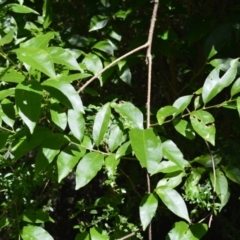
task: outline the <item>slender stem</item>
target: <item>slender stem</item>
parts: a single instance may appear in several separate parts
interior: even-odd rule
[[[118,240],[124,240],[129,238],[135,235],[137,233],[134,232],[132,233],[127,235],[121,238],[117,239]]]

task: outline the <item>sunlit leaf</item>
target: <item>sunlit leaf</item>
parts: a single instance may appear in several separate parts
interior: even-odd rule
[[[117,125],[113,125],[112,127],[111,125],[110,132],[108,140],[108,143],[110,151],[112,152],[119,147],[122,141],[123,136],[123,132],[121,128]]]
[[[115,175],[116,173],[117,167],[120,161],[120,159],[116,159],[116,158],[115,154],[112,154],[108,156],[105,160],[105,166],[107,170],[110,175]]]
[[[173,124],[175,129],[181,134],[185,137],[191,140],[195,138],[195,134],[194,129],[193,129],[191,124],[189,124],[186,120],[182,119],[175,119],[174,121],[173,119]]]
[[[159,124],[162,125],[164,122],[166,118],[167,117],[173,115],[178,112],[178,109],[176,107],[172,106],[167,106],[160,108],[157,113],[157,119]]]
[[[12,30],[8,32],[5,36],[0,39],[0,46],[2,46],[9,43],[13,40],[14,34],[14,30]]]
[[[5,6],[5,8],[12,11],[16,13],[22,13],[27,14],[29,13],[40,14],[34,10],[33,9],[23,5],[17,4],[9,4]]]
[[[166,186],[164,187],[174,188],[180,184],[181,184],[182,180],[182,179],[185,175],[185,173],[181,171],[175,171],[177,172],[172,172],[165,175],[164,178],[163,178],[157,183],[157,187]]]
[[[51,24],[52,20],[52,9],[51,0],[44,0],[43,11],[43,18],[44,20],[43,25],[45,29]]]
[[[15,110],[13,105],[11,101],[7,99],[4,99],[1,103],[0,116],[5,123],[12,128],[13,128],[13,127],[15,120]]]
[[[108,20],[108,17],[100,15],[97,15],[91,18],[90,27],[89,31],[94,31],[104,28],[108,22],[109,18]]]
[[[28,226],[23,227],[22,231],[21,232],[21,236],[23,239],[24,240],[54,240],[52,236],[45,230],[42,228],[41,227],[28,225]]]
[[[52,103],[50,106],[50,113],[52,122],[61,129],[64,130],[66,129],[67,125],[67,116],[63,108],[57,103]]]

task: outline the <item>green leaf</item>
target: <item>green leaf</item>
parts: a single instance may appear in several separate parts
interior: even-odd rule
[[[1,103],[0,115],[2,119],[6,124],[12,128],[13,128],[13,127],[15,120],[15,110],[13,105],[11,101],[7,99],[4,99]]]
[[[184,111],[190,103],[193,96],[194,95],[186,95],[188,96],[183,96],[179,98],[173,103],[173,107],[177,108],[178,110],[178,111],[174,113],[174,117],[175,116]]]
[[[80,158],[84,156],[86,151],[84,148],[79,149],[77,146],[72,144],[63,149],[57,157],[57,161],[58,177],[58,183],[60,183],[72,170],[78,162]]]
[[[122,157],[123,156],[130,154],[132,151],[131,145],[130,141],[125,142],[122,146],[120,146],[116,153],[116,159],[118,159]]]
[[[37,211],[26,209],[28,210],[25,210],[21,216],[21,219],[26,222],[31,223],[36,223],[53,222],[54,224],[54,220],[48,215],[48,213],[41,210],[37,210]]]
[[[240,92],[240,78],[238,78],[234,83],[232,86],[231,91],[231,97],[232,97],[238,93]]]
[[[19,114],[25,124],[26,124],[30,131],[30,133],[33,133],[35,127],[38,121],[40,114],[42,97],[42,90],[41,86],[38,81],[33,80],[29,80],[31,81],[25,81],[17,85],[15,93],[16,106],[17,106]]]
[[[51,56],[54,63],[61,64],[66,66],[70,69],[72,70],[76,70],[81,71],[81,69],[78,64],[78,63],[75,58],[71,53],[71,52],[65,49],[58,47],[50,47],[46,49],[47,51]]]
[[[109,240],[109,238],[106,231],[104,231],[99,227],[94,227],[90,229],[90,232],[91,240]]]
[[[89,233],[86,231],[85,232],[77,234],[76,238],[74,239],[77,240],[91,240],[90,237]]]
[[[215,135],[216,131],[214,123],[214,118],[209,112],[201,110],[197,111],[191,112],[190,119],[193,129],[205,140],[209,142],[214,146],[215,144]]]
[[[26,14],[30,13],[39,14],[39,13],[32,9],[26,6],[18,4],[9,4],[5,6],[5,8],[16,13],[22,13]]]
[[[45,29],[48,28],[52,21],[52,9],[51,2],[53,1],[49,0],[44,0],[43,11],[43,20],[44,18],[43,26]]]
[[[173,115],[177,112],[178,112],[178,109],[176,107],[172,106],[166,106],[161,108],[160,108],[157,113],[157,119],[159,124],[162,125],[164,122],[166,118],[167,117]]]
[[[0,39],[0,46],[4,46],[6,44],[11,43],[14,37],[14,34],[15,30],[12,30],[8,32],[5,36]]]
[[[109,18],[108,20],[108,17],[100,15],[95,15],[97,16],[92,17],[90,23],[90,27],[89,32],[92,31],[94,31],[104,28],[108,22]]]
[[[180,167],[180,169],[184,169],[184,168],[189,166],[188,160],[187,162],[183,157],[183,155],[182,153],[173,141],[169,140],[168,140],[162,143],[162,147],[163,157],[171,161]]]
[[[195,133],[193,127],[192,129],[192,125],[185,120],[183,119],[175,119],[174,121],[173,119],[173,124],[175,129],[181,134],[185,137],[191,140],[193,140],[195,137]]]
[[[206,168],[211,168],[213,167],[212,158],[213,156],[214,165],[216,166],[220,163],[222,159],[218,155],[214,155],[212,156],[208,154],[204,155],[202,155],[195,158],[190,162],[193,163],[197,163],[205,167]]]
[[[131,83],[132,75],[130,70],[128,66],[127,65],[123,65],[125,66],[120,70],[119,74],[119,78],[124,82],[129,85],[131,85]]]
[[[174,188],[178,186],[178,185],[182,183],[182,177],[186,176],[185,175],[185,173],[180,171],[175,171],[177,172],[172,172],[165,175],[164,178],[163,178],[157,183],[157,187],[166,186],[164,187]]]
[[[237,97],[236,104],[237,102],[237,110],[239,114],[240,117],[240,97]]]
[[[0,91],[0,100],[4,99],[5,98],[14,94],[15,92],[15,88],[11,88],[4,90]]]
[[[221,77],[219,77],[221,65],[214,69],[209,75],[205,81],[203,86],[202,95],[203,102],[206,104],[208,102],[212,99],[226,87],[227,87],[232,83],[235,78],[237,73],[238,59],[235,59],[230,62],[230,67],[225,74]]]
[[[54,159],[58,154],[60,152],[61,148],[65,141],[64,136],[65,135],[61,134],[55,133],[48,137],[42,144],[41,148],[38,152],[37,157],[36,155],[35,172],[35,176],[36,176],[46,168]]]
[[[84,113],[84,111],[81,99],[79,95],[71,84],[65,82],[61,82],[56,80],[51,80],[51,79],[42,83],[43,88],[45,89],[52,94],[52,96],[59,100],[59,102],[66,104],[66,105],[71,107],[75,110]]]
[[[153,175],[160,172],[165,173],[172,173],[177,171],[181,171],[183,170],[182,167],[180,167],[173,162],[171,161],[161,161],[160,163],[152,174]]]
[[[108,143],[110,151],[112,152],[119,147],[123,139],[123,132],[121,128],[117,125],[113,125],[112,127],[111,125],[109,137],[108,139]]]
[[[84,135],[85,127],[85,121],[82,113],[78,111],[70,109],[68,111],[68,124],[71,131],[76,138],[80,141],[81,141]]]
[[[143,229],[143,231],[145,231],[147,227],[152,220],[156,212],[158,205],[158,199],[153,195],[155,194],[148,194],[150,195],[145,195],[143,199],[141,200],[140,207],[140,216],[141,222]]]
[[[7,142],[8,138],[10,134],[9,132],[0,132],[0,149],[3,149],[5,146]]]
[[[228,187],[228,182],[226,178],[222,172],[218,169],[216,169],[216,187],[215,189],[219,199],[220,199],[221,204],[219,209],[221,212],[221,210],[227,203],[229,199],[230,195]],[[210,174],[210,178],[212,185],[213,187],[214,185],[214,176],[212,172]]]
[[[232,181],[240,185],[240,169],[229,164],[227,166],[223,168],[223,170],[228,178]]]
[[[49,32],[45,34],[40,34],[33,38],[32,38],[29,40],[20,44],[20,47],[23,48],[31,47],[38,48],[47,48],[50,40],[54,38],[55,33],[53,32]]]
[[[47,231],[40,227],[28,225],[28,226],[23,227],[22,231],[21,232],[21,236],[23,239],[24,240],[54,240],[50,234]]]
[[[93,126],[93,139],[96,145],[99,146],[108,128],[109,123],[110,119],[111,111],[110,104],[108,103],[106,103],[98,112],[95,117],[94,123]]]
[[[11,69],[10,71],[2,72],[0,73],[1,75],[1,81],[8,82],[20,83],[21,82],[25,79],[25,76],[22,74],[16,71]]]
[[[67,116],[65,112],[61,106],[57,103],[52,103],[50,106],[50,110],[51,118],[52,122],[61,129],[64,130],[66,129],[67,125]]]
[[[114,48],[112,44],[110,42],[106,41],[100,41],[96,43],[92,48],[94,48],[107,53],[113,56],[114,54]]]
[[[24,63],[28,64],[30,66],[34,69],[36,69],[42,72],[48,76],[52,78],[56,78],[52,56],[45,50],[43,49],[32,47],[27,47],[23,48],[20,48],[13,51],[17,54],[18,59]]]
[[[171,211],[176,215],[186,220],[190,223],[191,222],[189,217],[187,208],[185,203],[183,199],[179,193],[175,190],[168,187],[159,187],[155,190],[156,192],[160,198],[170,211]]]
[[[125,124],[129,126],[131,128],[136,128],[143,129],[143,116],[142,112],[131,103],[129,102],[125,102],[118,104],[114,103],[111,103],[111,107],[115,109],[114,110],[120,114],[120,115],[126,122]]]
[[[143,168],[147,168],[147,169],[149,173],[153,173],[156,169],[158,165],[162,158],[162,151],[161,142],[158,136],[154,133],[153,129],[147,129],[143,130],[139,129],[132,129],[130,132],[130,139],[133,150],[140,163]]]
[[[107,170],[109,175],[113,175],[112,176],[116,174],[117,167],[120,161],[120,159],[116,159],[116,155],[114,154],[112,154],[108,156],[105,160],[105,166]]]
[[[167,237],[166,240],[179,240],[177,239],[186,240],[198,240],[202,238],[206,233],[208,229],[207,225],[202,223],[198,223],[193,225],[189,227],[185,222],[176,222],[174,225],[173,229],[169,232]]]
[[[102,70],[103,69],[103,65],[101,60],[98,56],[91,53],[90,53],[86,55],[82,62],[86,67],[88,71],[89,71],[94,74],[95,74]]]
[[[77,190],[86,185],[95,177],[98,172],[102,167],[104,158],[104,155],[94,152],[89,152],[91,153],[87,153],[80,161],[77,166],[76,173],[76,185],[75,189]]]

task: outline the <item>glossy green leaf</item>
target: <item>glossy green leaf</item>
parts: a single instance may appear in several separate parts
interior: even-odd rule
[[[237,97],[236,104],[237,102],[237,110],[239,114],[240,117],[240,97]]]
[[[223,170],[227,177],[232,181],[240,185],[240,169],[229,164],[228,166],[227,164],[227,166],[223,168]]]
[[[95,74],[102,70],[103,69],[103,65],[101,60],[97,55],[90,53],[86,55],[82,62],[86,67],[88,71],[89,71],[94,74]]]
[[[66,66],[70,69],[72,70],[76,70],[81,71],[81,69],[78,64],[78,63],[75,58],[68,50],[58,47],[50,47],[46,49],[47,51],[51,56],[54,63],[61,64]]]
[[[111,125],[109,137],[108,139],[108,143],[110,151],[112,152],[119,147],[123,139],[123,132],[121,128],[117,125],[113,125],[112,127]]]
[[[15,92],[15,88],[11,88],[4,90],[0,91],[0,100],[4,99],[5,98],[14,94]]]
[[[25,81],[17,85],[16,89],[15,94],[16,105],[20,116],[25,124],[26,124],[30,131],[30,133],[33,133],[35,127],[38,121],[40,113],[41,108],[42,94],[42,90],[41,86],[38,81],[32,80],[30,81]]]
[[[164,176],[164,178],[163,178],[157,183],[157,187],[166,186],[164,187],[174,188],[178,186],[178,185],[182,183],[182,179],[185,175],[185,173],[181,171],[177,171],[175,172],[169,173]]]
[[[47,48],[50,40],[54,38],[55,33],[53,32],[49,32],[45,34],[40,34],[33,38],[32,38],[29,40],[20,44],[20,47],[23,48],[31,47],[38,48]]]
[[[130,128],[136,128],[143,129],[143,115],[141,111],[131,103],[129,102],[118,103],[120,104],[114,103],[111,103],[111,107],[114,108],[115,111],[119,113],[121,117],[125,120],[125,122],[124,124]]]
[[[53,238],[47,231],[42,228],[41,227],[28,225],[28,226],[23,227],[22,231],[21,232],[21,236],[23,240],[54,240]]]
[[[53,103],[50,105],[50,109],[51,119],[54,124],[60,128],[60,129],[65,130],[67,126],[67,116],[63,108],[57,103]]]
[[[195,137],[195,133],[193,127],[192,129],[192,125],[185,120],[183,119],[175,119],[174,121],[173,119],[173,124],[175,129],[181,134],[185,137],[191,140],[193,140]]]
[[[223,173],[218,169],[216,169],[216,181],[214,180],[214,176],[212,172],[210,174],[210,178],[212,185],[213,186],[214,186],[214,182],[216,182],[216,188],[215,188],[217,195],[220,200],[221,204],[220,207],[220,211],[227,203],[229,199],[230,195],[230,193],[228,187],[228,182],[226,178]]]
[[[191,123],[194,130],[205,140],[209,142],[214,146],[215,144],[215,137],[216,131],[214,123],[214,118],[209,112],[201,110],[197,111],[195,111],[191,113],[190,118]]]
[[[222,71],[226,72],[230,67],[230,64],[233,59],[234,58],[225,58],[223,59],[214,59],[209,62],[209,65],[210,63],[213,67],[217,67],[219,66],[221,70]],[[240,64],[238,61],[238,72],[240,69]]]
[[[52,9],[51,2],[53,1],[49,0],[44,0],[43,11],[43,20],[44,18],[43,26],[45,29],[48,28],[52,21]]]
[[[166,206],[166,207],[176,215],[186,220],[190,223],[191,222],[189,217],[187,208],[185,203],[183,199],[179,193],[175,190],[171,188],[167,187],[158,187],[155,191]]]
[[[97,16],[92,17],[90,23],[90,27],[89,31],[94,31],[104,28],[108,22],[109,18],[108,20],[108,17],[100,15],[95,15]]]
[[[179,98],[173,103],[173,107],[177,108],[178,110],[178,111],[174,113],[174,117],[175,116],[184,111],[190,103],[193,96],[194,95],[186,95],[188,96],[183,96]]]
[[[57,159],[58,178],[58,182],[60,183],[72,170],[78,162],[80,159],[80,158],[84,156],[86,151],[84,148],[79,149],[76,145],[71,144],[65,148],[58,154]]]
[[[206,233],[208,229],[207,224],[202,223],[198,223],[190,226],[190,227],[184,222],[176,222],[171,230],[168,234],[166,240],[179,240],[177,239],[186,240],[198,240],[202,238]]]
[[[11,101],[7,99],[5,99],[1,102],[1,106],[0,115],[2,119],[6,124],[12,128],[13,128],[13,127],[15,120],[15,110],[13,105]]]
[[[116,153],[116,159],[118,159],[123,156],[130,154],[132,151],[131,145],[130,141],[125,142],[123,145],[120,146]]]
[[[112,176],[116,174],[117,167],[120,161],[119,157],[118,159],[117,159],[115,154],[113,154],[109,155],[107,158],[106,156],[105,162],[105,166],[107,170],[109,175],[113,175]]]
[[[172,173],[177,171],[181,171],[183,170],[182,167],[179,166],[174,163],[175,162],[169,161],[161,161],[160,163],[155,170],[153,174],[152,172],[152,176],[154,174],[160,173],[158,172],[167,173]]]
[[[206,104],[208,102],[212,99],[226,87],[227,87],[232,83],[235,78],[237,73],[238,59],[235,59],[230,62],[230,68],[224,74],[221,78],[220,75],[220,66],[219,66],[212,71],[208,76],[205,81],[203,86],[202,95],[203,102]]]
[[[143,130],[139,129],[132,129],[130,132],[130,139],[133,150],[140,163],[143,168],[147,168],[147,169],[149,173],[153,173],[156,169],[162,158],[162,151],[161,142],[158,136],[154,133],[153,129],[147,129]]]
[[[108,128],[109,123],[110,119],[111,111],[110,104],[108,103],[106,103],[98,112],[95,117],[94,123],[93,126],[93,139],[96,145],[99,146]]]
[[[141,201],[140,206],[140,218],[143,229],[144,232],[152,220],[156,212],[158,205],[158,199],[153,195],[155,194],[148,194],[150,195],[145,195]]]
[[[240,92],[240,78],[238,78],[234,83],[232,86],[231,91],[231,97],[235,95]]]
[[[110,42],[106,41],[100,41],[96,43],[92,48],[97,49],[101,51],[105,52],[113,56],[114,54],[114,48]]]
[[[104,155],[94,152],[89,152],[91,153],[87,153],[80,161],[77,166],[76,173],[76,185],[75,189],[77,190],[86,185],[95,177],[98,172],[102,167],[104,158]]]
[[[162,147],[163,157],[171,161],[177,165],[182,169],[183,169],[189,165],[188,161],[187,161],[183,158],[183,154],[182,153],[173,141],[169,140],[166,141],[162,143]]]
[[[85,121],[83,115],[80,111],[72,110],[74,109],[69,109],[68,112],[68,124],[70,129],[73,134],[80,142],[82,138],[83,138],[85,129]]]
[[[23,48],[20,48],[16,50],[13,51],[16,52],[18,59],[24,63],[28,64],[30,66],[34,69],[36,69],[42,72],[48,76],[52,78],[55,78],[56,76],[54,68],[54,65],[52,57],[46,50],[38,48],[32,47],[27,47]]]
[[[33,9],[23,5],[17,4],[9,4],[5,6],[5,8],[12,11],[16,13],[22,13],[27,14],[29,13],[40,14],[34,10]]]
[[[4,45],[12,42],[14,35],[14,30],[12,30],[8,32],[5,36],[0,39],[0,46],[4,46]]]
[[[159,124],[162,125],[164,122],[166,118],[167,117],[168,117],[175,114],[177,111],[178,113],[178,109],[176,107],[172,106],[167,106],[160,108],[157,113],[157,119]]]
[[[55,133],[57,134],[53,134],[50,136],[43,142],[41,147],[36,157],[35,168],[35,176],[36,176],[46,168],[54,159],[58,154],[60,152],[61,148],[64,143],[65,139],[63,134],[59,134]]]
[[[50,79],[42,83],[43,88],[47,91],[51,93],[53,97],[54,97],[62,103],[66,104],[66,105],[71,107],[75,110],[84,113],[84,111],[81,99],[79,95],[75,89],[71,84]]]

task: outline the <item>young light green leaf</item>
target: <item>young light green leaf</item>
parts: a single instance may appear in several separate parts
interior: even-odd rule
[[[113,175],[112,176],[116,174],[117,167],[120,161],[119,157],[118,159],[117,159],[115,154],[112,154],[108,156],[105,160],[105,166],[107,170],[109,175]]]
[[[96,145],[99,146],[107,130],[109,124],[111,112],[110,104],[108,103],[107,103],[99,110],[95,117],[94,123],[93,126],[93,139]]]
[[[185,137],[191,140],[193,140],[195,137],[195,133],[193,127],[192,129],[192,125],[185,120],[183,119],[175,119],[174,121],[173,119],[173,124],[175,129],[181,134]]]
[[[90,232],[91,240],[109,240],[109,238],[106,231],[103,230],[99,227],[94,227],[90,229]]]
[[[122,118],[126,121],[125,124],[126,125],[130,127],[128,128],[136,128],[143,129],[143,116],[142,112],[131,103],[129,102],[125,102],[117,104],[113,102],[111,104],[112,109],[113,107],[115,111],[119,113]]]
[[[164,176],[164,178],[163,178],[157,183],[157,187],[155,188],[163,186],[171,188],[175,188],[176,187],[181,183],[182,183],[182,177],[186,176],[185,175],[185,173],[181,171],[177,171],[175,172],[169,173]]]
[[[65,112],[62,107],[61,108],[59,104],[55,102],[50,105],[50,113],[52,122],[61,129],[64,130],[66,129],[67,125],[67,116]]]
[[[123,156],[130,154],[132,151],[131,145],[130,141],[125,142],[122,146],[120,146],[116,153],[116,159],[118,159]]]
[[[238,78],[234,83],[232,86],[231,91],[231,97],[232,97],[238,93],[240,92],[240,78]]]
[[[110,129],[110,135],[109,133],[108,143],[110,151],[112,152],[119,147],[123,139],[123,132],[121,128],[117,125],[112,125]]]
[[[32,80],[30,81],[25,81],[17,85],[15,92],[15,96],[16,104],[19,114],[25,124],[26,124],[32,134],[39,118],[41,108],[42,94],[42,90],[41,86],[38,81]]]
[[[166,118],[167,117],[173,115],[177,112],[178,112],[178,109],[176,107],[172,106],[166,106],[161,108],[160,108],[157,113],[157,119],[159,124],[162,125],[164,122]]]
[[[91,153],[87,153],[80,161],[77,166],[76,173],[76,185],[75,189],[77,190],[86,185],[95,177],[98,172],[102,167],[104,158],[104,155],[94,152],[89,152]]]
[[[230,165],[228,165],[225,167],[223,167],[223,170],[227,177],[232,181],[240,185],[240,169],[229,164]]]
[[[167,237],[166,240],[180,240],[178,239],[185,240],[198,240],[202,238],[206,233],[208,229],[207,225],[202,223],[198,223],[190,226],[190,229],[189,226],[184,222],[176,222],[174,225],[173,229],[169,232]]]
[[[205,140],[209,142],[214,146],[215,144],[215,135],[216,131],[214,123],[214,118],[209,112],[201,110],[199,110],[191,113],[190,118],[191,123],[194,130]]]
[[[221,203],[219,211],[220,210],[221,212],[221,210],[227,203],[229,199],[230,195],[230,193],[228,187],[228,182],[226,178],[222,172],[218,169],[216,169],[216,178],[215,180],[212,171],[210,174],[210,179],[213,187],[215,182],[216,182],[216,192],[219,198]]]
[[[45,29],[48,28],[52,21],[52,11],[51,0],[44,0],[43,11],[43,20],[44,18],[43,26]]]
[[[41,227],[28,225],[28,226],[23,227],[22,231],[21,232],[21,236],[23,240],[54,240],[53,238],[47,231],[42,228]]]
[[[147,194],[149,195],[145,195],[143,199],[141,200],[140,207],[140,216],[141,222],[143,229],[144,232],[151,221],[155,214],[158,206],[158,199],[153,195],[155,194]]]
[[[143,130],[139,129],[132,129],[130,132],[130,141],[134,152],[140,163],[143,168],[147,168],[148,172],[151,174],[155,171],[162,158],[162,151],[161,142],[158,136],[154,133],[153,129],[147,129]]]
[[[15,110],[13,105],[11,101],[5,98],[1,103],[0,114],[0,116],[5,123],[12,128],[13,128],[13,127],[15,120]]]
[[[42,72],[48,76],[52,78],[56,78],[56,74],[55,73],[53,60],[51,56],[46,50],[38,48],[32,47],[27,47],[23,48],[20,48],[13,51],[17,54],[18,59],[24,63],[28,64],[29,66]]]
[[[25,13],[23,14],[33,13],[38,15],[39,13],[32,9],[26,6],[18,4],[8,4],[4,7],[8,10],[12,11],[16,13]]]
[[[0,46],[4,46],[4,45],[9,43],[13,40],[14,36],[14,31],[16,30],[12,30],[8,32],[5,36],[0,39]]]
[[[90,31],[94,31],[104,28],[108,22],[109,18],[108,20],[108,17],[100,15],[95,15],[95,16],[91,18],[89,33]]]
[[[183,157],[183,155],[182,153],[173,141],[169,140],[168,140],[162,143],[162,145],[163,157],[173,162],[181,168],[179,169],[184,169],[184,168],[189,166],[188,160],[187,162]]]
[[[66,66],[70,69],[72,70],[76,70],[81,71],[81,69],[78,64],[78,63],[73,55],[67,50],[60,47],[50,47],[46,49],[47,51],[51,56],[54,63],[61,64]]]
[[[43,88],[45,89],[52,94],[52,96],[59,100],[59,102],[63,103],[77,111],[84,113],[84,111],[81,99],[79,95],[71,84],[50,79],[42,83]]]
[[[36,155],[35,170],[35,176],[36,176],[48,166],[54,159],[60,151],[63,144],[64,144],[65,138],[64,140],[64,135],[62,134],[55,133],[48,137],[42,144],[41,148],[38,152],[37,157]]]
[[[227,71],[220,79],[220,76],[219,78],[221,65],[220,65],[213,70],[209,75],[205,81],[203,86],[202,95],[203,102],[206,104],[208,102],[224,89],[224,88],[228,86],[232,83],[236,76],[237,72],[238,63],[238,59],[235,59],[230,62],[230,67]]]
[[[173,103],[173,107],[177,108],[179,110],[173,114],[175,116],[184,111],[190,103],[193,96],[194,95],[186,95],[188,96],[183,96],[179,98]]]
[[[178,216],[186,220],[190,223],[191,223],[186,205],[183,199],[179,193],[175,190],[171,188],[167,187],[158,187],[155,191],[163,202],[167,207],[168,209]]]
[[[84,156],[86,151],[86,149],[84,148],[79,148],[75,145],[72,144],[63,149],[57,157],[57,161],[58,177],[58,183],[60,183],[72,170],[78,162],[80,158]]]

